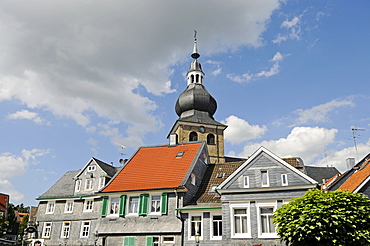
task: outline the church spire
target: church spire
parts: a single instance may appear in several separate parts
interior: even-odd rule
[[[190,68],[187,74],[187,84],[198,83],[202,84],[203,83],[204,75],[205,75],[203,71],[202,70],[200,62],[196,59],[200,57],[200,55],[197,49],[197,31],[194,30],[194,43],[193,52],[191,56],[194,59],[190,65]]]
[[[197,49],[197,39],[196,34],[197,36],[197,32],[198,31],[194,30],[194,45],[193,52],[191,56],[193,59],[198,59],[200,56]]]

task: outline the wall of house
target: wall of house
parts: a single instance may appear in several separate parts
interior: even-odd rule
[[[37,214],[38,228],[38,234],[39,238],[43,238],[43,233],[44,227],[46,222],[52,222],[51,233],[50,238],[45,238],[45,244],[50,246],[53,245],[63,245],[67,242],[67,245],[73,244],[78,245],[82,244],[85,245],[93,245],[95,240],[95,236],[93,235],[95,231],[97,221],[100,216],[101,204],[100,198],[95,198],[93,205],[93,211],[89,212],[84,211],[84,205],[85,199],[78,199],[74,200],[73,211],[72,213],[65,213],[66,200],[59,200],[55,201],[51,200],[48,202],[55,202],[55,206],[54,213],[50,214],[46,213],[47,209],[48,203],[47,201],[41,201],[39,204]],[[81,231],[82,221],[90,221],[90,226],[89,235],[86,239],[81,237]],[[62,228],[63,222],[71,222],[70,231],[70,235],[68,239],[62,238]]]

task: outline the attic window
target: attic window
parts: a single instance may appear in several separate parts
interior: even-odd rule
[[[223,178],[225,174],[226,173],[218,173],[216,177],[219,178]]]
[[[184,151],[179,151],[176,156],[176,158],[179,158],[183,156],[184,155]]]
[[[87,171],[90,172],[95,171],[96,170],[96,166],[95,165],[91,165],[87,167]]]

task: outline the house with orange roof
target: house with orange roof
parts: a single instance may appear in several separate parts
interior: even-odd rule
[[[209,162],[208,152],[205,142],[191,142],[173,145],[153,146],[140,147],[116,176],[98,194],[102,199],[101,219],[96,229],[99,236],[104,240],[103,245],[140,245],[158,245],[162,243],[166,245],[182,245],[182,229],[183,222],[177,209],[186,206],[197,192]]]
[[[350,169],[341,175],[337,175],[333,177],[324,184],[324,190],[330,190],[328,191],[337,190],[342,190],[355,193],[362,193],[370,196],[370,153]]]

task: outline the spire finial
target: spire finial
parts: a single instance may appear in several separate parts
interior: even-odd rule
[[[193,59],[196,59],[200,57],[200,56],[197,50],[197,36],[196,38],[197,34],[197,32],[198,31],[194,30],[194,45],[193,52],[191,56]]]

